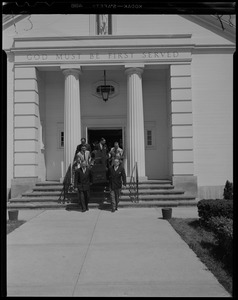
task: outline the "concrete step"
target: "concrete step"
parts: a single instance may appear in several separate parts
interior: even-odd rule
[[[184,191],[183,190],[167,189],[139,189],[138,192],[140,194],[184,194]],[[121,194],[124,195],[129,195],[130,193],[130,191],[125,189],[121,191]]]
[[[158,179],[156,180],[145,180],[139,181],[139,184],[171,184],[171,180],[163,179]],[[44,181],[42,182],[38,182],[37,181],[36,186],[51,186],[49,185],[55,186],[59,185],[63,186],[63,184],[58,181]],[[130,180],[127,180],[128,185],[130,182]]]
[[[149,180],[140,182],[138,191],[139,195],[139,203],[132,202],[133,189],[130,193],[129,185],[125,188],[122,189],[120,205],[122,207],[140,207],[172,205],[176,206],[179,205],[195,205],[196,201],[197,200],[192,197],[185,195],[183,190],[175,189],[170,180]],[[64,208],[70,206],[77,206],[78,200],[77,192],[71,194],[63,202],[63,193],[62,195],[63,184],[59,182],[48,181],[37,183],[35,187],[30,191],[23,193],[21,197],[10,199],[8,206],[12,208],[39,208],[43,209],[54,208]],[[107,185],[102,184],[100,185],[92,185],[91,190],[90,207],[97,207],[106,201],[110,206],[110,197],[108,187]]]
[[[52,196],[58,196],[58,198],[61,194],[61,192],[57,191],[38,191],[36,192],[27,192],[22,194],[22,197],[43,197],[41,196],[45,197]]]
[[[140,194],[183,194],[184,192],[183,190],[179,190],[171,189],[170,190],[166,189],[139,189],[138,192]],[[37,191],[27,192],[22,194],[22,197],[45,197],[54,196],[58,197],[61,195],[61,191],[50,191],[46,190],[48,191]],[[105,192],[102,190],[94,191],[96,190],[91,190],[91,195],[100,196],[106,195],[110,193],[109,191],[105,191]],[[131,193],[129,189],[123,189],[121,193],[123,195],[130,195],[130,193]],[[77,193],[74,193],[75,196],[77,196]]]
[[[32,191],[34,192],[35,191],[57,191],[61,192],[63,188],[63,185],[47,185],[43,186],[37,186],[33,187]]]
[[[144,207],[166,207],[189,206],[196,206],[199,200],[195,199],[193,200],[183,200],[175,201],[177,200],[163,201],[158,200],[156,201],[140,201],[137,203],[129,201],[120,202],[119,205],[119,211],[120,209],[121,208],[138,207],[136,208]],[[30,202],[24,203],[9,203],[8,201],[7,205],[7,209],[71,209],[80,210],[80,208],[78,204],[74,203],[63,203],[49,202],[47,203],[41,202],[33,203],[35,202],[28,203]],[[110,210],[111,206],[112,205],[108,202],[103,201],[105,202],[95,203],[89,203],[89,209],[101,209]]]
[[[194,198],[183,194],[160,194],[162,195],[157,194],[153,195],[154,194],[148,195],[150,194],[140,194],[139,196],[139,200],[146,201],[165,200],[163,201],[174,200],[194,200]],[[45,203],[50,202],[54,202],[63,201],[63,196],[59,201],[59,196],[46,196],[36,197],[32,195],[32,197],[24,197],[14,198],[10,199],[10,203],[16,203],[37,202],[43,202]],[[96,195],[91,195],[90,199],[92,202],[95,201],[102,201],[105,199],[110,199],[109,195],[102,194],[104,195],[100,195],[94,196]],[[127,201],[131,201],[131,199],[129,195],[121,195],[121,200],[122,202]],[[78,198],[77,194],[74,194],[67,198],[73,201],[77,200]]]
[[[58,181],[45,181],[43,182],[38,182],[37,181],[36,186],[49,186],[47,185],[55,186],[59,185],[62,186],[63,184]]]
[[[183,195],[185,194],[179,195],[181,194],[175,195],[149,195],[145,194],[147,195],[139,195],[139,200],[147,201],[148,200],[165,200],[165,201],[173,199],[178,200],[193,200],[194,198],[194,197]],[[121,201],[127,200],[131,198],[128,196],[121,196]]]
[[[38,192],[42,191],[47,192],[53,191],[51,192],[57,192],[61,193],[63,189],[63,186],[57,185],[53,186],[51,185],[48,185],[44,186],[35,186],[32,190],[32,192]],[[140,189],[138,190],[146,189],[144,190],[155,189],[174,189],[174,186],[170,184],[159,184],[153,183],[155,184],[140,184],[138,188]],[[101,190],[101,187],[92,187],[91,189],[95,191],[100,190]],[[129,190],[130,187],[128,185],[125,189],[123,186],[122,191],[127,190]],[[24,195],[30,193],[28,192],[26,193],[24,193]]]

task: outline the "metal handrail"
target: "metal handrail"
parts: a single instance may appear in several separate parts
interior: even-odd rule
[[[129,196],[132,202],[139,202],[139,191],[138,185],[139,187],[138,172],[138,168],[137,163],[136,161],[130,177],[129,190]]]
[[[72,182],[72,177],[73,179],[72,172],[72,168],[70,163],[69,166],[65,175],[63,182],[63,187],[60,195],[58,201],[59,202],[65,203],[66,198],[67,200],[68,203],[69,201],[69,194],[73,192],[74,192],[74,184]]]

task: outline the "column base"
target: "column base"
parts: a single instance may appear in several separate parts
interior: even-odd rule
[[[64,179],[64,177],[61,177],[60,179],[60,183],[63,183]]]
[[[146,176],[143,176],[139,177],[139,182],[142,181],[147,181],[148,179],[148,177]]]
[[[173,184],[175,188],[184,190],[185,194],[186,195],[191,196],[196,198],[198,193],[197,180],[197,176],[172,176],[172,184]]]

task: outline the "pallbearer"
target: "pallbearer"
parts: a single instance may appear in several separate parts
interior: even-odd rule
[[[81,167],[80,168],[75,170],[75,180],[78,191],[79,203],[81,203],[82,208],[82,212],[86,212],[84,211],[88,210],[88,205],[90,198],[90,194],[91,176],[91,172],[87,165],[86,161],[82,161],[81,163]]]
[[[122,186],[122,183],[125,188],[126,184],[126,176],[124,168],[120,163],[119,159],[115,158],[117,159],[114,159],[114,164],[109,170],[109,185],[111,200],[112,206],[112,210],[110,211],[115,212],[118,208],[119,199],[120,195]]]

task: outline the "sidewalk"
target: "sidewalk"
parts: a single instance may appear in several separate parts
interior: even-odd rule
[[[215,278],[200,261],[194,253],[173,229],[167,220],[162,219],[161,208],[120,208],[114,214],[107,210],[92,209],[87,212],[59,210],[19,210],[19,219],[28,221],[7,236],[7,296],[92,296],[96,297],[105,296],[174,297],[231,297]],[[171,216],[191,218],[197,217],[197,207],[175,207]]]

